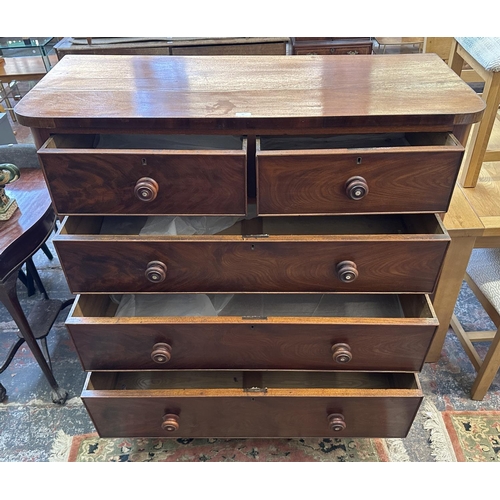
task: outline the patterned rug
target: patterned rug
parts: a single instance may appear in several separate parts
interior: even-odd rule
[[[462,462],[500,462],[500,412],[494,411],[445,411],[442,415],[449,436],[456,455],[457,461]]]
[[[92,434],[70,437],[60,430],[53,445],[50,462],[233,462],[375,462],[408,461],[400,439],[231,439],[104,439]]]

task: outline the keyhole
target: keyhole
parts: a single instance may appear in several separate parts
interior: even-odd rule
[[[358,165],[361,164],[362,160],[362,158],[360,157],[357,158],[357,163]]]
[[[146,166],[147,165],[147,161],[146,158],[142,158],[142,161],[141,159],[142,166]]]

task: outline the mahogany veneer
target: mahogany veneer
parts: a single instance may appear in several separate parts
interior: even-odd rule
[[[196,437],[404,437],[408,432],[423,396],[416,373],[421,369],[438,322],[426,293],[432,293],[450,240],[436,212],[446,212],[463,153],[462,139],[483,113],[484,103],[437,55],[420,54],[389,56],[200,57],[154,56],[66,56],[15,108],[20,123],[32,128],[55,207],[67,217],[54,241],[71,290],[81,294],[66,322],[84,369],[90,371],[82,398],[101,436]],[[147,315],[116,316],[122,309],[114,303],[123,294],[155,298],[215,294],[207,301],[235,294],[219,315],[162,315],[159,308]],[[196,216],[236,216],[218,234],[144,234],[150,216]],[[259,312],[256,302],[279,294],[272,313]],[[311,306],[321,293],[329,307]]]

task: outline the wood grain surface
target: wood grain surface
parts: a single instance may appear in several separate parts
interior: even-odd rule
[[[49,193],[41,169],[22,169],[20,179],[6,187],[6,193],[17,201],[19,207],[8,221],[0,221],[0,279],[3,280],[11,272],[37,250],[48,237],[54,226],[56,216],[52,207]]]
[[[383,239],[340,241],[266,241],[258,238],[235,241],[192,241],[188,239],[176,241],[132,240],[115,241],[99,236],[87,240],[68,237],[56,239],[55,244],[72,293],[123,293],[201,292],[205,293],[260,292],[401,292],[432,293],[448,243],[447,239],[422,241],[407,239],[388,241]],[[353,283],[344,283],[337,276],[336,265],[343,260],[355,261],[360,275]],[[150,261],[162,261],[168,268],[165,281],[151,283],[144,275]]]
[[[158,130],[176,129],[218,131],[231,129],[249,132],[284,129],[302,131],[306,128],[324,132],[335,129],[347,133],[351,127],[359,132],[365,130],[452,130],[454,125],[479,121],[484,107],[483,101],[434,53],[390,56],[362,55],[355,57],[331,56],[253,56],[249,57],[117,56],[72,55],[64,57],[15,108],[20,125],[38,128],[100,128]]]
[[[85,150],[81,151],[55,150],[46,150],[40,155],[58,214],[144,214],[197,215],[246,215],[246,154],[242,152],[214,152],[200,151],[178,152],[129,151],[125,153]],[[142,201],[133,193],[137,182],[144,176],[155,180],[158,185],[158,196],[151,202]]]
[[[359,379],[360,387],[333,388],[334,384],[330,383],[330,388],[322,388],[329,374],[322,374],[323,384],[317,388],[301,388],[288,383],[281,389],[275,386],[264,390],[267,385],[264,380],[261,390],[253,392],[243,388],[200,389],[186,390],[161,389],[161,382],[140,390],[141,384],[134,390],[121,390],[117,387],[92,389],[92,379],[82,394],[82,399],[90,413],[101,437],[257,437],[405,437],[421,402],[422,392],[417,383],[409,385],[403,379],[399,382],[390,375],[386,375],[386,382],[371,388],[363,386],[360,374],[355,374],[351,383]],[[179,430],[172,433],[162,430],[162,424],[164,414],[174,414],[179,416]],[[334,431],[329,428],[328,416],[334,412],[343,415],[346,425],[344,431]],[[235,380],[241,375],[228,373],[228,377]],[[115,376],[109,373],[109,383]],[[93,379],[102,374],[93,373]],[[416,376],[407,374],[408,380]],[[182,387],[188,387],[185,380]],[[290,378],[300,379],[300,375]]]

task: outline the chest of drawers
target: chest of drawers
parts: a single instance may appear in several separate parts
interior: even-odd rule
[[[31,127],[56,211],[65,219],[54,242],[72,293],[79,294],[66,322],[88,380],[81,395],[100,436],[189,437],[401,437],[407,435],[423,395],[417,378],[438,323],[430,299],[450,240],[438,216],[447,210],[463,153],[462,140],[469,126],[480,119],[484,104],[437,56],[422,55],[338,57],[324,56],[270,57],[67,56],[15,107],[19,123]]]

